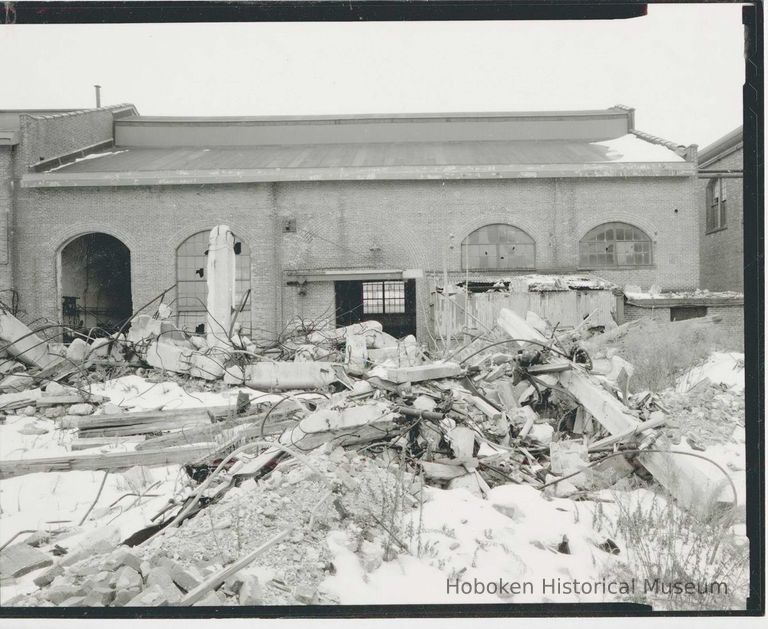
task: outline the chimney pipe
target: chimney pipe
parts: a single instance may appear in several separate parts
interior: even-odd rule
[[[101,106],[101,98],[100,94],[101,86],[99,85],[94,85],[95,90],[96,102],[96,108],[100,108]]]

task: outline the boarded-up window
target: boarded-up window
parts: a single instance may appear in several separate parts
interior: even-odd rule
[[[202,231],[188,238],[177,248],[177,300],[178,326],[191,332],[205,333],[207,286],[206,274],[207,266],[207,253],[210,231]],[[240,304],[245,294],[250,288],[250,250],[246,243],[235,237],[236,269],[236,305]],[[238,318],[244,330],[251,330],[250,304],[246,303]]]
[[[652,264],[652,243],[650,237],[644,232],[638,228],[629,224],[618,222],[612,222],[603,224],[589,231],[580,242],[580,267],[585,268],[598,268],[648,266]]]
[[[516,227],[505,224],[491,224],[480,228],[471,233],[462,243],[462,268],[470,270],[496,270],[529,269],[535,268],[535,242],[528,234]]]

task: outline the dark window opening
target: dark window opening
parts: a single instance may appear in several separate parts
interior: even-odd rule
[[[679,306],[670,308],[670,321],[680,321],[707,316],[707,306]]]
[[[727,202],[726,181],[721,178],[710,179],[707,188],[707,198],[706,231],[707,233],[720,230],[726,228]]]
[[[410,334],[416,334],[416,299],[415,280],[374,280],[370,281],[335,281],[336,325],[341,327],[366,320],[376,320],[382,324],[384,331],[397,338],[401,338]]]

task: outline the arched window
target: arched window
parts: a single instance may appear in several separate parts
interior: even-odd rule
[[[644,232],[638,228],[629,224],[618,222],[613,222],[600,225],[587,233],[580,242],[580,267],[614,267],[647,266],[652,264],[652,243],[650,237]]]
[[[206,272],[207,266],[207,253],[210,231],[203,231],[190,236],[177,248],[176,257],[177,300],[178,326],[191,332],[205,333],[207,288]],[[235,303],[239,305],[243,297],[250,287],[251,272],[250,267],[250,248],[235,235],[236,271],[236,292]],[[249,331],[251,326],[250,297],[237,319],[245,331]]]
[[[490,224],[473,231],[462,243],[462,268],[466,270],[497,270],[530,269],[535,268],[535,242],[528,234],[516,227],[505,224]]]

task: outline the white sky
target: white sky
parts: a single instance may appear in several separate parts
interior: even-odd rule
[[[701,148],[741,124],[744,71],[741,4],[650,5],[647,17],[612,21],[188,24],[6,26],[0,29],[0,58],[7,59],[0,84],[0,108],[86,108],[94,105],[93,84],[101,83],[103,104],[131,102],[145,115],[250,115],[597,109],[620,103],[635,107],[637,128],[683,144],[697,143]]]

